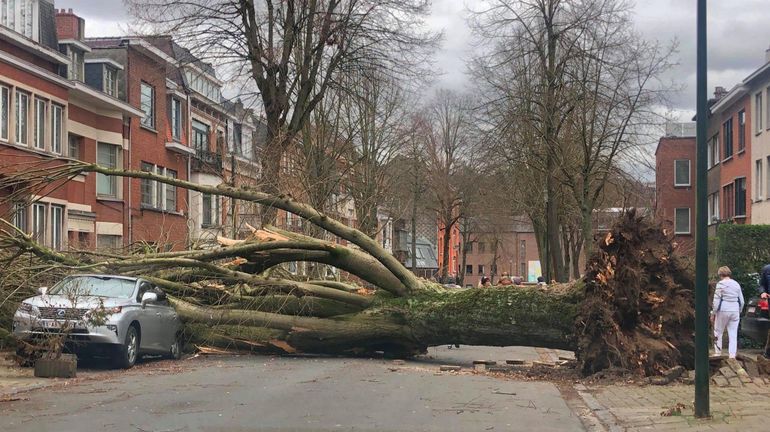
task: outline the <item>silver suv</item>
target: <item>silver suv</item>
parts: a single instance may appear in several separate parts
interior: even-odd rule
[[[46,337],[51,334],[67,333],[67,343],[76,350],[106,352],[114,359],[117,366],[130,369],[141,354],[160,354],[176,359],[180,358],[182,350],[180,338],[181,323],[177,314],[160,289],[148,281],[138,278],[110,275],[85,274],[66,277],[50,289],[44,287],[39,289],[40,295],[26,299],[22,302],[13,318],[13,332],[16,337],[27,340]],[[88,317],[98,313],[103,316],[96,326]]]

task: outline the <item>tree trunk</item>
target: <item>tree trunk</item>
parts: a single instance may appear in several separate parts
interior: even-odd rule
[[[441,283],[448,283],[449,264],[450,260],[449,259],[451,234],[451,230],[453,225],[448,225],[445,223],[444,229],[442,235],[442,242],[443,240],[442,249],[442,262],[440,263],[441,269]]]
[[[408,304],[398,300],[390,300],[369,308],[365,312],[322,319],[311,317],[281,315],[259,311],[203,308],[177,299],[173,300],[178,313],[188,327],[195,324],[205,324],[209,329],[203,334],[193,330],[197,338],[203,338],[210,344],[233,347],[236,340],[248,341],[253,350],[292,353],[299,352],[363,354],[384,351],[394,355],[409,355],[423,351],[430,346],[449,344],[506,346],[519,345],[574,350],[576,346],[573,330],[580,297],[574,293],[560,294],[549,293],[541,290],[507,287],[490,289],[471,289],[459,291],[436,291],[411,299]]]

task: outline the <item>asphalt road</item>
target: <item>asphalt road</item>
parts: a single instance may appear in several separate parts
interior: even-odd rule
[[[487,352],[464,347],[460,350],[433,349],[431,357],[423,361],[401,364],[379,359],[243,357],[196,358],[175,362],[149,362],[128,372],[102,373],[97,378],[32,391],[21,395],[25,400],[0,403],[0,430],[7,432],[74,431],[355,431],[583,431],[579,417],[572,413],[553,384],[541,382],[518,382],[467,373],[439,373],[436,364],[446,360],[465,361],[480,353],[488,357]],[[534,356],[528,350],[517,356]]]

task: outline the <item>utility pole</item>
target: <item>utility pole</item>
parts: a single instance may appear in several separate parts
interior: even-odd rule
[[[708,346],[709,341],[708,302],[708,272],[707,205],[707,130],[708,124],[707,77],[707,0],[697,0],[697,68],[696,99],[697,103],[696,128],[696,243],[695,313],[695,416],[701,418],[710,417],[709,396],[709,369]]]

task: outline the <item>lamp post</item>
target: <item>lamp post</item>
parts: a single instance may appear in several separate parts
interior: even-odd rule
[[[707,46],[706,17],[707,13],[706,0],[697,0],[697,72],[696,95],[697,104],[696,127],[696,242],[695,309],[695,416],[699,418],[710,416],[709,401],[709,384],[708,333],[709,329],[708,316],[708,277],[707,200],[707,142],[706,138],[708,122],[707,87]]]

